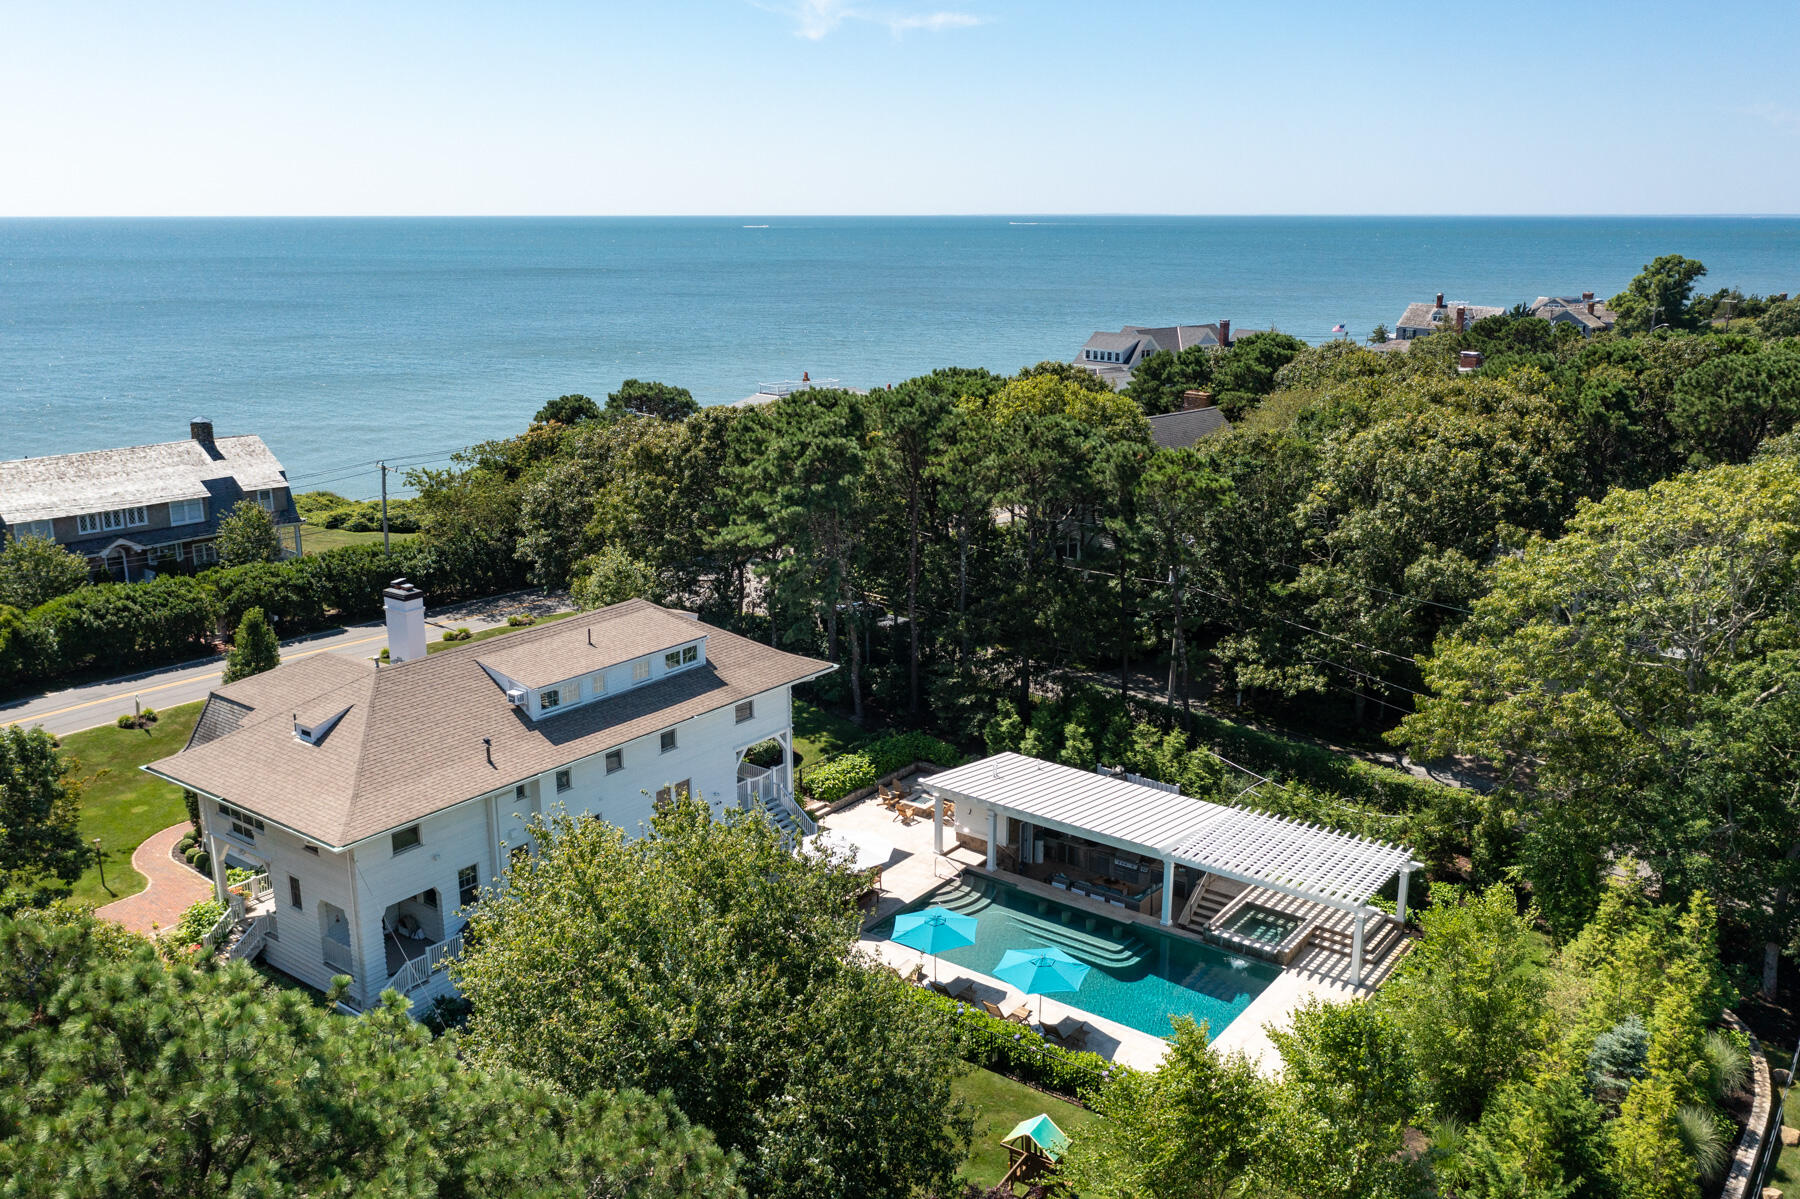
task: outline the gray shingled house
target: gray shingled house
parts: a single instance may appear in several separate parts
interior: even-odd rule
[[[0,461],[0,537],[45,537],[88,559],[96,575],[134,582],[173,562],[202,567],[218,560],[215,543],[219,521],[241,501],[255,501],[272,514],[286,557],[301,552],[300,522],[283,467],[260,438],[252,434],[215,438],[210,420],[192,420],[187,440],[86,452]]]

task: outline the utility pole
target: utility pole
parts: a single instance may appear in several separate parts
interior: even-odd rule
[[[384,551],[384,555],[391,557],[391,550],[389,534],[388,518],[387,477],[389,469],[384,461],[378,463],[381,474],[381,521]]]

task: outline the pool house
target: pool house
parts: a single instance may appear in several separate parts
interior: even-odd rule
[[[1161,925],[1279,965],[1339,974],[1348,957],[1348,982],[1368,986],[1366,960],[1393,964],[1401,949],[1410,875],[1421,868],[1407,848],[1243,808],[1183,796],[1172,787],[1117,771],[1090,772],[1013,753],[1003,753],[924,778],[919,788],[932,801],[934,850],[943,855],[952,836],[962,845],[985,848],[987,872],[1013,876],[1107,907],[1128,909]],[[1395,884],[1395,917],[1370,904],[1391,883]],[[946,820],[946,805],[953,805],[954,825]]]

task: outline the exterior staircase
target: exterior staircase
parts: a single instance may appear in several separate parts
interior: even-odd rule
[[[1177,921],[1178,925],[1192,932],[1204,934],[1212,921],[1233,899],[1245,889],[1242,884],[1208,875],[1191,894]]]
[[[227,960],[252,961],[261,953],[270,934],[274,930],[276,917],[272,910],[238,922],[234,930],[229,934],[220,948],[220,955]]]

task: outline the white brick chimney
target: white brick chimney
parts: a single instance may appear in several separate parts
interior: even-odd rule
[[[383,592],[390,662],[398,663],[426,657],[426,642],[423,592],[409,583],[405,578],[396,578]]]

